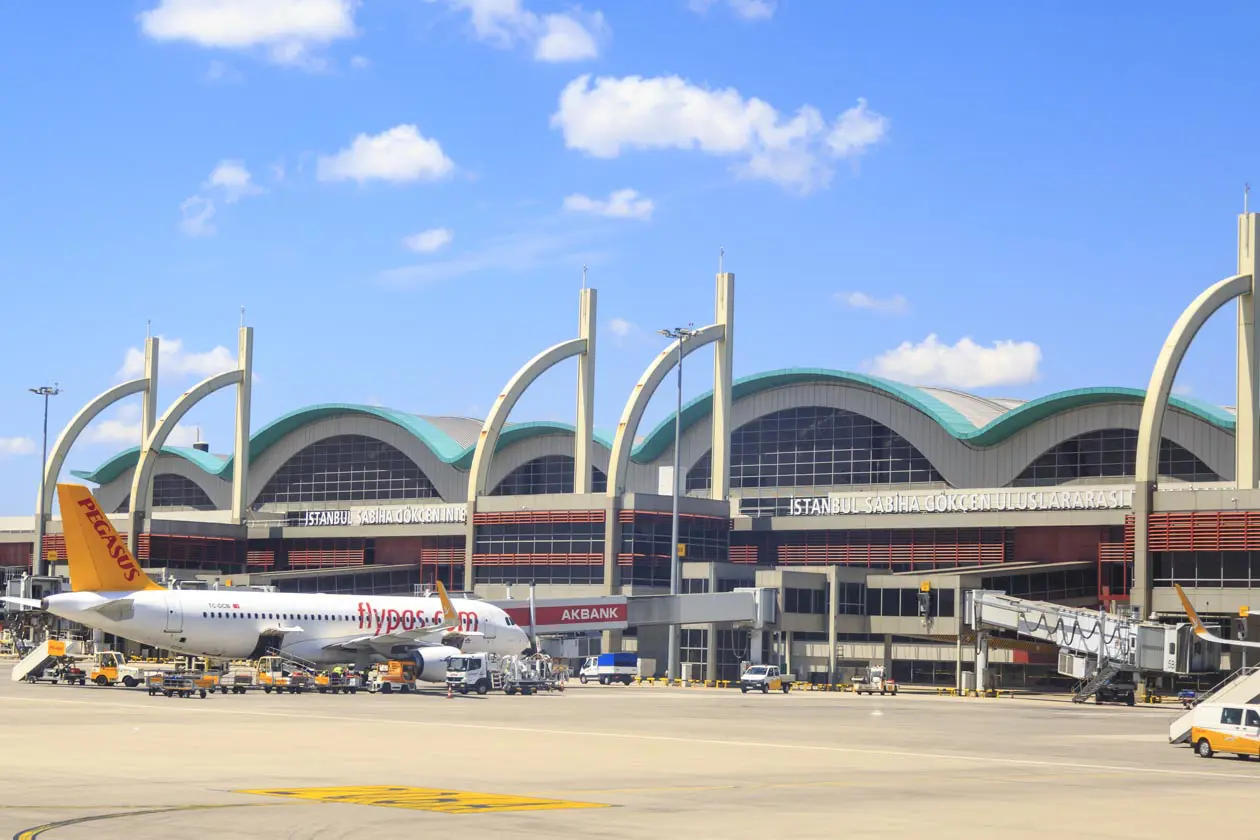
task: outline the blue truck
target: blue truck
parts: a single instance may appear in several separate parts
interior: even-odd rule
[[[629,686],[638,672],[638,657],[636,653],[614,652],[588,657],[583,663],[578,675],[581,683],[585,684],[595,679],[602,685],[621,683]]]

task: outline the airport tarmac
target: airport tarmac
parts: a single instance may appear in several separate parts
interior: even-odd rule
[[[439,689],[418,695],[301,696],[253,694],[188,700],[149,696],[139,689],[13,684],[0,666],[0,836],[56,840],[201,836],[244,838],[412,838],[436,831],[462,836],[653,838],[673,837],[1038,838],[1061,835],[1112,840],[1174,836],[1248,836],[1260,760],[1204,759],[1166,743],[1167,722],[1176,709],[1080,706],[1023,699],[960,699],[921,695],[874,697],[806,692],[745,696],[733,690],[579,686],[555,695],[447,698]]]

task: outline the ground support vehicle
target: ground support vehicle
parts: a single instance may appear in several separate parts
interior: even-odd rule
[[[261,687],[261,683],[257,679],[257,674],[254,668],[243,665],[232,665],[220,675],[218,685],[220,693],[244,694],[248,691]]]
[[[1255,756],[1260,758],[1260,704],[1205,703],[1195,707],[1190,741],[1199,757],[1210,758],[1217,753],[1230,753],[1243,760]]]
[[[335,694],[343,692],[349,694],[357,693],[362,684],[360,677],[352,672],[343,673],[331,672],[323,672],[315,676],[314,681],[315,690],[320,694],[329,693]]]
[[[791,679],[785,679],[777,666],[755,665],[748,668],[741,677],[740,682],[741,692],[746,694],[750,691],[760,691],[765,694],[774,691],[780,691],[785,694],[789,692],[792,684]]]
[[[1137,684],[1132,673],[1120,673],[1109,682],[1098,688],[1095,694],[1095,704],[1110,703],[1122,703],[1129,706],[1135,706],[1136,700]]]
[[[579,681],[584,684],[595,679],[602,685],[620,683],[630,686],[638,673],[638,657],[637,653],[613,652],[587,658],[579,670]]]
[[[504,686],[504,673],[501,658],[493,654],[476,653],[474,654],[461,654],[451,657],[447,664],[446,679],[448,689],[465,695],[471,692],[484,695],[493,690],[502,690]]]
[[[408,693],[415,690],[417,675],[415,662],[400,660],[391,660],[376,666],[369,672],[366,686],[369,693],[391,693],[396,690],[402,693]]]
[[[163,675],[149,682],[149,695],[161,694],[167,697],[174,697],[189,698],[197,696],[204,700],[212,690],[202,685],[198,685],[198,679],[188,673],[175,673]]]
[[[886,674],[884,666],[871,666],[864,675],[853,677],[853,691],[858,694],[873,694],[877,693],[881,695],[890,694],[896,696],[898,689],[896,681]]]
[[[98,651],[93,656],[88,679],[99,686],[112,686],[120,683],[126,687],[131,688],[145,683],[149,674],[170,670],[157,665],[140,665],[127,661],[124,655],[116,651]]]
[[[256,671],[258,684],[262,687],[265,693],[301,693],[311,686],[311,679],[307,673],[278,656],[264,656],[258,660]]]

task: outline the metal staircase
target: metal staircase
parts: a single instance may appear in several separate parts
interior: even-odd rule
[[[1176,744],[1186,741],[1189,737],[1195,715],[1194,707],[1206,702],[1243,704],[1255,701],[1260,695],[1260,667],[1240,668],[1212,689],[1196,698],[1190,708],[1172,721],[1169,727],[1169,743]]]
[[[315,674],[321,670],[321,666],[314,662],[273,647],[266,650],[266,655],[276,657],[298,669],[307,671]]]
[[[1108,660],[1104,660],[1100,665],[1092,677],[1081,685],[1072,698],[1072,703],[1083,703],[1098,692],[1102,688],[1110,682],[1113,677],[1124,668],[1123,664]]]

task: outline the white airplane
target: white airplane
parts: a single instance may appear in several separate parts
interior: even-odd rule
[[[1179,584],[1174,584],[1175,589],[1186,613],[1193,627],[1193,633],[1200,638],[1218,644],[1241,647],[1260,648],[1260,642],[1252,642],[1240,640],[1232,640],[1212,634],[1205,627]]]
[[[153,582],[140,568],[86,486],[62,484],[58,490],[72,590],[38,600],[7,597],[3,600],[45,610],[62,618],[147,645],[184,654],[221,658],[255,659],[270,649],[321,665],[414,659],[420,680],[444,682],[447,659],[458,653],[519,654],[531,646],[527,635],[501,608],[477,600],[450,599],[439,581],[437,598],[277,593],[255,591],[166,589]]]

